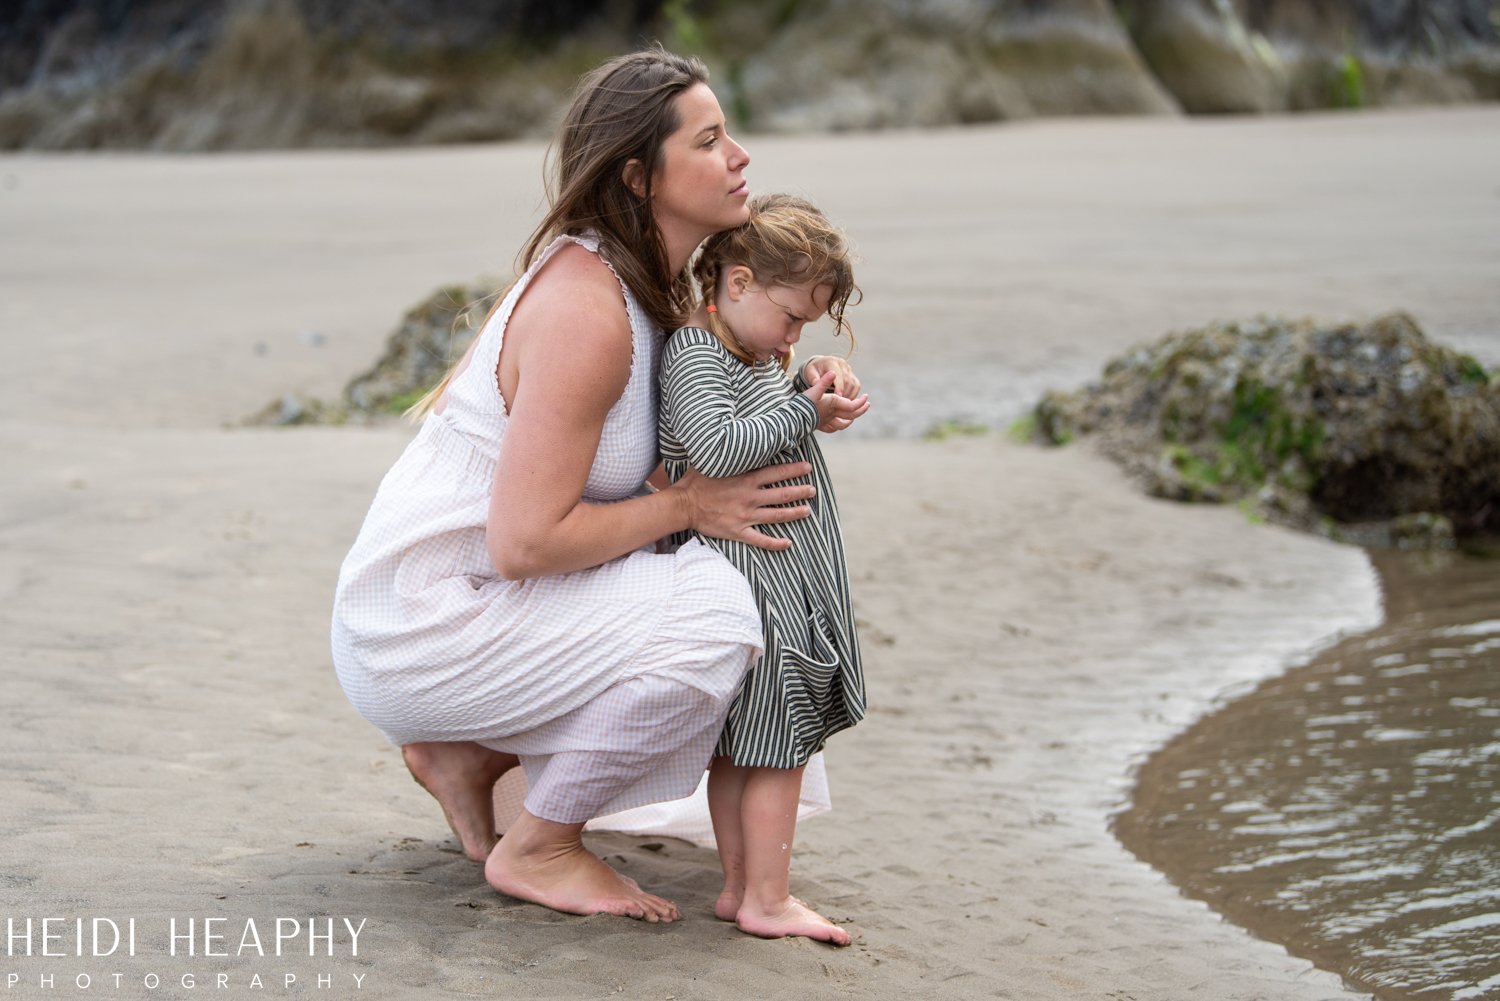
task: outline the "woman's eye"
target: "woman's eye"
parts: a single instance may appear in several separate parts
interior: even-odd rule
[[[712,148],[717,145],[717,136],[710,136],[704,144],[704,149]]]

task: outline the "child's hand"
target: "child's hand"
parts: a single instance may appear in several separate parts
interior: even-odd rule
[[[801,374],[804,382],[809,385],[817,381],[820,376],[827,372],[834,372],[836,377],[832,392],[847,399],[852,399],[859,394],[861,386],[860,381],[847,359],[838,356],[824,355],[814,355],[804,363]]]
[[[853,421],[867,412],[869,405],[867,393],[853,399],[848,399],[838,395],[832,389],[838,374],[832,371],[824,371],[803,395],[814,403],[818,411],[818,430],[831,433],[849,427]]]

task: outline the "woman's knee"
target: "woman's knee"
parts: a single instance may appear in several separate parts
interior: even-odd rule
[[[721,553],[702,542],[695,541],[689,543],[677,552],[676,580],[674,590],[674,600],[681,608],[690,610],[694,616],[739,623],[754,622],[758,633],[758,610],[752,589],[742,573]]]
[[[599,706],[612,721],[608,743],[620,751],[637,750],[658,753],[673,750],[707,731],[718,732],[733,695],[726,699],[719,691],[706,689],[679,680],[656,677],[644,677],[630,680],[614,687],[602,698],[609,706]]]

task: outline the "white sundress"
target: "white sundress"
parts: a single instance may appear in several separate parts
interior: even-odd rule
[[[762,641],[756,606],[745,581],[724,558],[702,544],[690,543],[667,555],[646,548],[584,571],[513,582],[497,576],[484,543],[490,496],[506,415],[495,375],[506,323],[528,284],[558,250],[572,243],[598,253],[596,239],[561,235],[538,256],[479,334],[470,364],[450,383],[443,412],[432,414],[382,481],[354,545],[343,563],[335,593],[331,635],[333,660],[341,684],[354,707],[393,743],[472,741],[520,755],[524,767],[508,774],[497,789],[497,823],[502,830],[514,819],[529,780],[535,784],[554,755],[576,751],[598,762],[650,755],[653,727],[699,725],[704,710],[721,718]],[[664,335],[621,282],[632,333],[633,362],[626,388],[608,415],[584,492],[585,501],[607,503],[637,495],[657,461],[657,369]],[[677,747],[629,785],[600,792],[598,776],[577,776],[584,816],[599,816],[686,797],[699,785],[717,733],[711,725],[706,737]],[[710,840],[700,788],[696,799],[678,809],[651,807],[596,826]],[[661,702],[661,719],[611,716],[607,693],[627,682],[665,693],[692,689],[710,698]],[[805,814],[827,808],[826,782],[819,766],[804,781]]]

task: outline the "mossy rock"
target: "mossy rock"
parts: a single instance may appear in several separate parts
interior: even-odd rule
[[[1313,529],[1325,518],[1333,525],[1386,525],[1380,532],[1392,545],[1500,528],[1500,380],[1477,359],[1428,341],[1410,315],[1394,312],[1358,326],[1263,318],[1175,333],[1109,362],[1099,382],[1073,393],[1049,392],[1033,410],[1035,438],[1056,444],[1088,436],[1140,478],[1150,494],[1177,499],[1225,502],[1249,500],[1271,519]],[[1423,519],[1447,519],[1434,530]],[[1418,517],[1405,529],[1394,520]]]
[[[493,297],[495,287],[454,285],[439,289],[408,311],[397,328],[388,338],[385,352],[371,369],[351,380],[343,394],[353,409],[365,412],[403,410],[439,381],[462,356],[472,341]]]
[[[349,381],[340,401],[323,401],[290,394],[272,402],[251,418],[249,423],[284,425],[365,421],[400,415],[430,390],[465,353],[495,297],[497,285],[481,283],[473,285],[457,284],[440,288],[409,310],[387,340],[385,351],[373,367]]]

